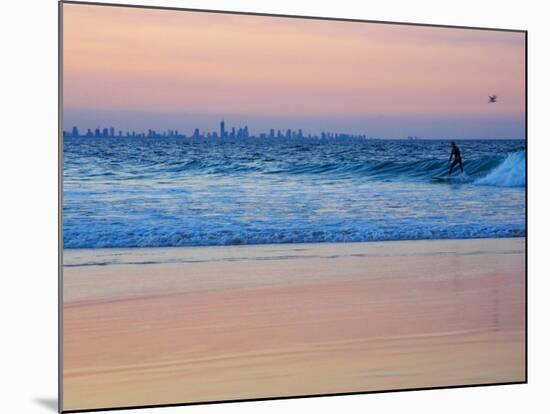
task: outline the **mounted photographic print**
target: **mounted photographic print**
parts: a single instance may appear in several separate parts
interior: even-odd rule
[[[89,4],[66,1],[60,6],[60,162],[60,403],[62,412],[482,385],[524,383],[526,379],[526,31],[132,6]]]

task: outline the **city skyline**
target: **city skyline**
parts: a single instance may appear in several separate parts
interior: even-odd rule
[[[375,136],[394,137],[412,134],[432,138],[524,138],[525,120],[525,33],[335,21],[293,19],[264,16],[252,16],[123,8],[109,9],[78,4],[66,4],[67,23],[64,28],[63,96],[65,128],[80,124],[93,129],[102,122],[125,129],[168,129],[212,128],[220,118],[243,119],[255,130],[289,127],[318,134],[323,130],[336,130],[355,135],[367,130]],[[488,105],[487,96],[499,95],[498,103]]]
[[[485,139],[481,137],[440,136],[435,138],[416,133],[411,129],[408,134],[404,133],[391,136],[384,136],[372,133],[366,130],[355,133],[321,129],[317,132],[309,131],[299,127],[270,127],[265,130],[257,129],[251,129],[248,123],[229,124],[222,118],[218,123],[217,129],[211,126],[207,127],[197,126],[182,129],[178,128],[116,128],[112,126],[104,127],[105,123],[100,123],[95,127],[83,127],[79,125],[73,125],[69,127],[63,127],[63,137],[84,137],[89,138],[96,137],[172,137],[195,138],[290,138],[294,139],[307,138],[346,138],[379,139],[408,139],[412,137],[416,139]],[[507,140],[526,139],[521,135],[498,138]]]
[[[160,131],[148,128],[146,132],[141,131],[117,129],[113,127],[80,128],[75,125],[68,129],[63,129],[63,137],[80,138],[105,138],[128,137],[145,137],[152,138],[171,137],[192,138],[196,139],[201,138],[240,139],[253,138],[291,139],[314,138],[320,138],[324,139],[329,138],[360,138],[364,139],[371,138],[364,134],[348,134],[340,132],[322,131],[319,135],[305,134],[302,129],[294,130],[290,128],[282,129],[271,128],[265,132],[250,133],[248,125],[237,127],[232,125],[226,128],[226,123],[223,118],[219,123],[219,131],[202,130],[198,127],[194,128],[192,134],[187,134],[177,129],[167,129]]]
[[[356,135],[366,134],[373,136],[392,139],[412,135],[422,136],[427,139],[525,139],[525,119],[522,115],[516,119],[497,117],[485,121],[490,125],[481,136],[478,127],[481,120],[467,120],[456,117],[433,119],[427,118],[401,118],[397,120],[391,117],[367,117],[340,119],[336,120],[329,117],[317,118],[271,117],[240,117],[232,116],[196,114],[169,114],[84,111],[76,114],[72,109],[66,109],[64,115],[63,130],[70,130],[75,125],[84,130],[116,125],[116,129],[142,131],[153,130],[167,130],[192,131],[197,127],[202,130],[216,130],[220,118],[225,118],[227,122],[241,126],[246,123],[252,131],[263,131],[272,128],[284,130],[289,129],[302,129],[305,134],[319,135],[324,131],[338,131],[345,134]],[[246,118],[246,122],[239,121]]]

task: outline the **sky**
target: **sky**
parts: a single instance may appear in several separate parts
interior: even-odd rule
[[[274,129],[299,128],[313,134],[328,131],[392,138],[414,135],[426,138],[524,138],[525,80],[524,33],[256,16],[68,4],[63,4],[63,101],[65,130],[75,125],[81,128],[112,127],[123,130],[174,129],[190,135],[196,126],[202,130],[216,130],[222,117],[228,127],[248,125],[252,133]],[[490,94],[499,95],[497,104],[487,103]]]

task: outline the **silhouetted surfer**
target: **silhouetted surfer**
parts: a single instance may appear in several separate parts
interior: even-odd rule
[[[451,145],[451,152],[448,163],[449,161],[450,163],[454,156],[454,159],[452,163],[449,168],[449,172],[448,175],[450,176],[455,165],[459,164],[462,173],[463,171],[463,165],[460,151],[458,147],[456,145],[454,141],[452,141],[450,145]]]

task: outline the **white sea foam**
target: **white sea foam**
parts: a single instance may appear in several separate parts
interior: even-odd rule
[[[521,187],[525,186],[525,151],[519,151],[508,155],[497,167],[492,170],[485,176],[480,178],[475,181],[476,184],[506,187]]]

